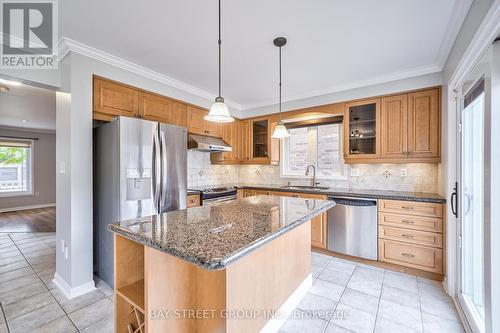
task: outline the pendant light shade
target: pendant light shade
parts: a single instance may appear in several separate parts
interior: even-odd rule
[[[282,106],[281,98],[282,92],[282,82],[281,78],[282,68],[281,64],[282,54],[281,49],[287,42],[286,38],[282,37],[279,37],[273,40],[274,45],[279,48],[279,109],[280,119],[277,124],[271,137],[274,138],[282,139],[290,136],[284,123],[281,118]]]
[[[271,137],[274,138],[280,139],[285,138],[290,136],[290,135],[287,130],[287,129],[282,120],[280,120],[275,128],[273,133]]]
[[[221,36],[221,0],[219,0],[219,27],[218,25],[219,33],[218,46],[219,56],[218,54],[219,62],[218,64],[219,68],[219,74],[218,72],[219,80],[219,90],[219,94],[215,99],[214,103],[210,109],[209,113],[203,118],[206,120],[212,122],[218,122],[225,123],[234,121],[234,118],[231,116],[227,106],[224,102],[224,100],[221,96],[221,43],[222,45]]]

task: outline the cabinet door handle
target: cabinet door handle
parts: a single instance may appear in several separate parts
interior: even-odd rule
[[[414,258],[415,256],[415,255],[408,253],[402,253],[401,255],[408,258]]]
[[[413,153],[414,152],[410,151],[408,152],[407,153],[407,154],[409,157],[413,155]]]
[[[402,220],[401,222],[408,224],[413,224],[416,222],[409,220]]]
[[[408,157],[408,152],[407,151],[403,151],[402,154],[403,156]]]
[[[406,234],[402,234],[401,236],[408,239],[412,239],[415,237],[412,235]]]

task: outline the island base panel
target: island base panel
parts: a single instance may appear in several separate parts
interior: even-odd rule
[[[279,309],[300,286],[305,286],[304,281],[311,278],[311,227],[309,221],[282,235],[229,265],[225,269],[214,271],[207,270],[152,248],[144,247],[144,280],[146,332],[233,332],[237,333],[252,332],[259,332],[271,318],[270,314]],[[119,314],[130,308],[116,307],[116,319],[128,317]],[[241,315],[244,309],[248,319],[234,317]],[[125,332],[117,329],[116,332]]]

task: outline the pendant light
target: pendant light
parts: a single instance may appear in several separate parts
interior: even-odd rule
[[[222,45],[221,36],[221,0],[219,0],[219,10],[218,15],[219,19],[218,24],[218,31],[219,35],[218,44],[218,57],[219,61],[218,64],[219,68],[218,75],[219,79],[218,84],[218,95],[215,99],[214,103],[210,109],[209,113],[203,118],[206,120],[212,122],[216,122],[225,123],[234,121],[234,118],[230,114],[227,106],[224,102],[224,100],[221,96],[221,43]]]
[[[290,136],[282,119],[282,86],[281,77],[282,67],[281,63],[282,57],[282,48],[287,42],[286,38],[282,37],[279,37],[273,40],[274,45],[279,48],[279,112],[280,118],[277,124],[271,137],[280,139],[285,138]]]

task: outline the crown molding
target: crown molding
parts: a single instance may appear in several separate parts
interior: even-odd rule
[[[90,46],[63,36],[58,43],[58,58],[61,62],[70,52],[80,54],[85,56],[111,65],[133,73],[150,79],[194,95],[200,97],[210,100],[214,100],[216,95],[204,90],[159,73],[150,69],[115,56]],[[236,111],[241,111],[241,105],[231,100],[225,99],[225,103],[230,107],[236,109]]]
[[[32,133],[51,134],[55,134],[57,130],[53,129],[42,129],[36,128],[20,127],[10,126],[0,125],[0,129],[7,131],[11,131],[24,132]]]
[[[474,67],[479,59],[483,56],[485,51],[498,36],[500,32],[500,0],[495,0],[481,23],[459,62],[455,70],[448,81],[448,86],[450,91],[454,89],[458,91],[468,75]]]
[[[318,97],[364,87],[400,80],[411,78],[434,73],[442,71],[440,67],[436,65],[429,65],[392,73],[363,80],[354,81],[330,87],[326,89],[317,90],[302,94],[293,96],[283,99],[283,103],[291,102],[304,99]],[[276,101],[276,100],[259,103],[242,105],[242,110],[245,111],[267,106],[276,105]]]
[[[443,40],[440,46],[436,59],[436,63],[440,68],[442,70],[447,60],[453,46],[462,26],[464,21],[473,2],[473,0],[468,0],[460,1],[456,0],[450,16]]]

